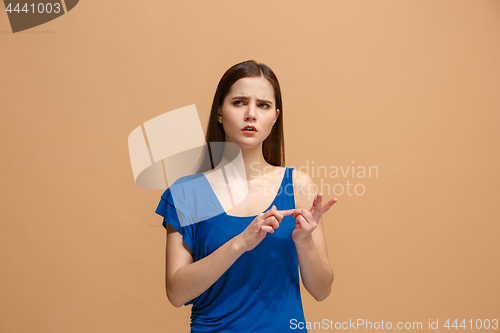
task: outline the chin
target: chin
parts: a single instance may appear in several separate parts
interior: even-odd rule
[[[237,144],[240,148],[241,149],[250,149],[255,148],[263,144],[261,143],[263,142],[252,140],[252,142],[250,142],[238,141]]]

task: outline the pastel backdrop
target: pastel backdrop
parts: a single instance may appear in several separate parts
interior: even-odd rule
[[[165,231],[154,211],[163,190],[146,190],[134,184],[127,143],[128,134],[139,125],[168,111],[195,104],[204,131],[215,88],[224,71],[237,62],[252,59],[268,64],[276,73],[282,86],[287,166],[324,168],[373,167],[371,177],[340,173],[338,177],[314,174],[315,182],[337,189],[324,197],[340,199],[324,218],[329,253],[336,277],[331,296],[319,304],[302,288],[306,320],[342,322],[361,319],[373,322],[420,322],[439,321],[440,331],[446,319],[500,319],[499,219],[500,67],[500,2],[491,0],[351,1],[128,1],[81,1],[70,13],[40,26],[13,35],[6,14],[0,12],[0,127],[1,131],[0,230],[0,332],[122,332],[188,332],[190,307],[174,308],[165,296]]]

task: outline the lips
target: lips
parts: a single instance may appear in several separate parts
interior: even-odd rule
[[[251,125],[247,125],[241,130],[244,131],[250,131],[254,130],[252,131],[257,132],[257,128],[256,130],[255,126]]]

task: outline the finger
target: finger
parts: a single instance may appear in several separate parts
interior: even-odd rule
[[[314,202],[313,200],[313,205],[310,211],[311,213],[317,221],[321,217],[322,199],[322,193],[318,193],[316,196]]]
[[[286,216],[292,215],[295,210],[296,209],[292,209],[288,210],[281,210],[276,212],[276,214],[272,214],[279,220],[277,221],[281,223],[282,219]]]
[[[321,194],[323,193],[318,193],[315,197],[313,201],[312,207],[315,208],[321,207],[321,200],[323,195]]]
[[[277,210],[276,211],[276,207],[274,204],[269,210],[264,213],[262,217],[263,219],[267,219],[270,216],[275,214]]]
[[[300,226],[303,230],[307,230],[308,228],[308,224],[307,222],[302,215],[298,215],[296,219],[300,224]]]
[[[298,215],[302,215],[306,212],[310,213],[305,209],[301,208],[296,208],[298,209],[295,209],[293,214],[292,215],[295,219]]]
[[[311,214],[310,212],[305,209],[301,209],[300,211],[300,215],[298,216],[302,216],[305,219],[308,224],[314,224],[316,220],[314,218]]]
[[[336,198],[332,198],[334,199],[329,200],[326,204],[322,206],[321,211],[321,215],[322,215],[328,211],[333,205],[334,203],[338,202],[338,199]]]
[[[275,229],[279,227],[279,223],[275,216],[269,216],[264,222],[265,224],[273,227],[273,229]]]
[[[274,233],[274,229],[270,226],[266,225],[262,225],[264,226],[261,226],[260,230],[261,230],[268,233]]]
[[[287,210],[281,210],[277,212],[280,212],[283,217],[286,216],[292,215],[295,210],[296,209],[291,209]]]
[[[279,212],[281,211],[275,211],[274,214],[273,212],[269,218],[275,218],[278,222],[282,222],[281,221],[283,217],[281,213]]]
[[[277,210],[275,205],[273,205],[271,209],[264,213],[263,218],[264,219],[268,218],[270,216],[274,216],[277,218],[278,222],[281,222],[284,216],[287,216],[293,214],[293,213],[295,210],[296,209],[282,210]]]

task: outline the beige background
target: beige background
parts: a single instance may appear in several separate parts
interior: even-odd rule
[[[71,12],[47,24],[12,35],[5,11],[0,14],[1,201],[0,220],[0,332],[188,332],[190,307],[174,308],[166,298],[164,288],[165,231],[155,210],[162,191],[141,189],[133,181],[126,138],[133,129],[156,115],[195,103],[204,129],[216,85],[224,71],[237,62],[252,59],[268,64],[278,75],[283,90],[287,165],[297,167],[314,164],[328,166],[378,166],[378,178],[324,178],[327,184],[364,184],[365,195],[326,195],[340,200],[324,218],[330,257],[336,275],[331,297],[319,304],[302,289],[307,321],[365,319],[375,322],[438,321],[441,327],[446,319],[500,319],[499,219],[500,65],[500,0],[412,1],[147,1],[82,1]]]

